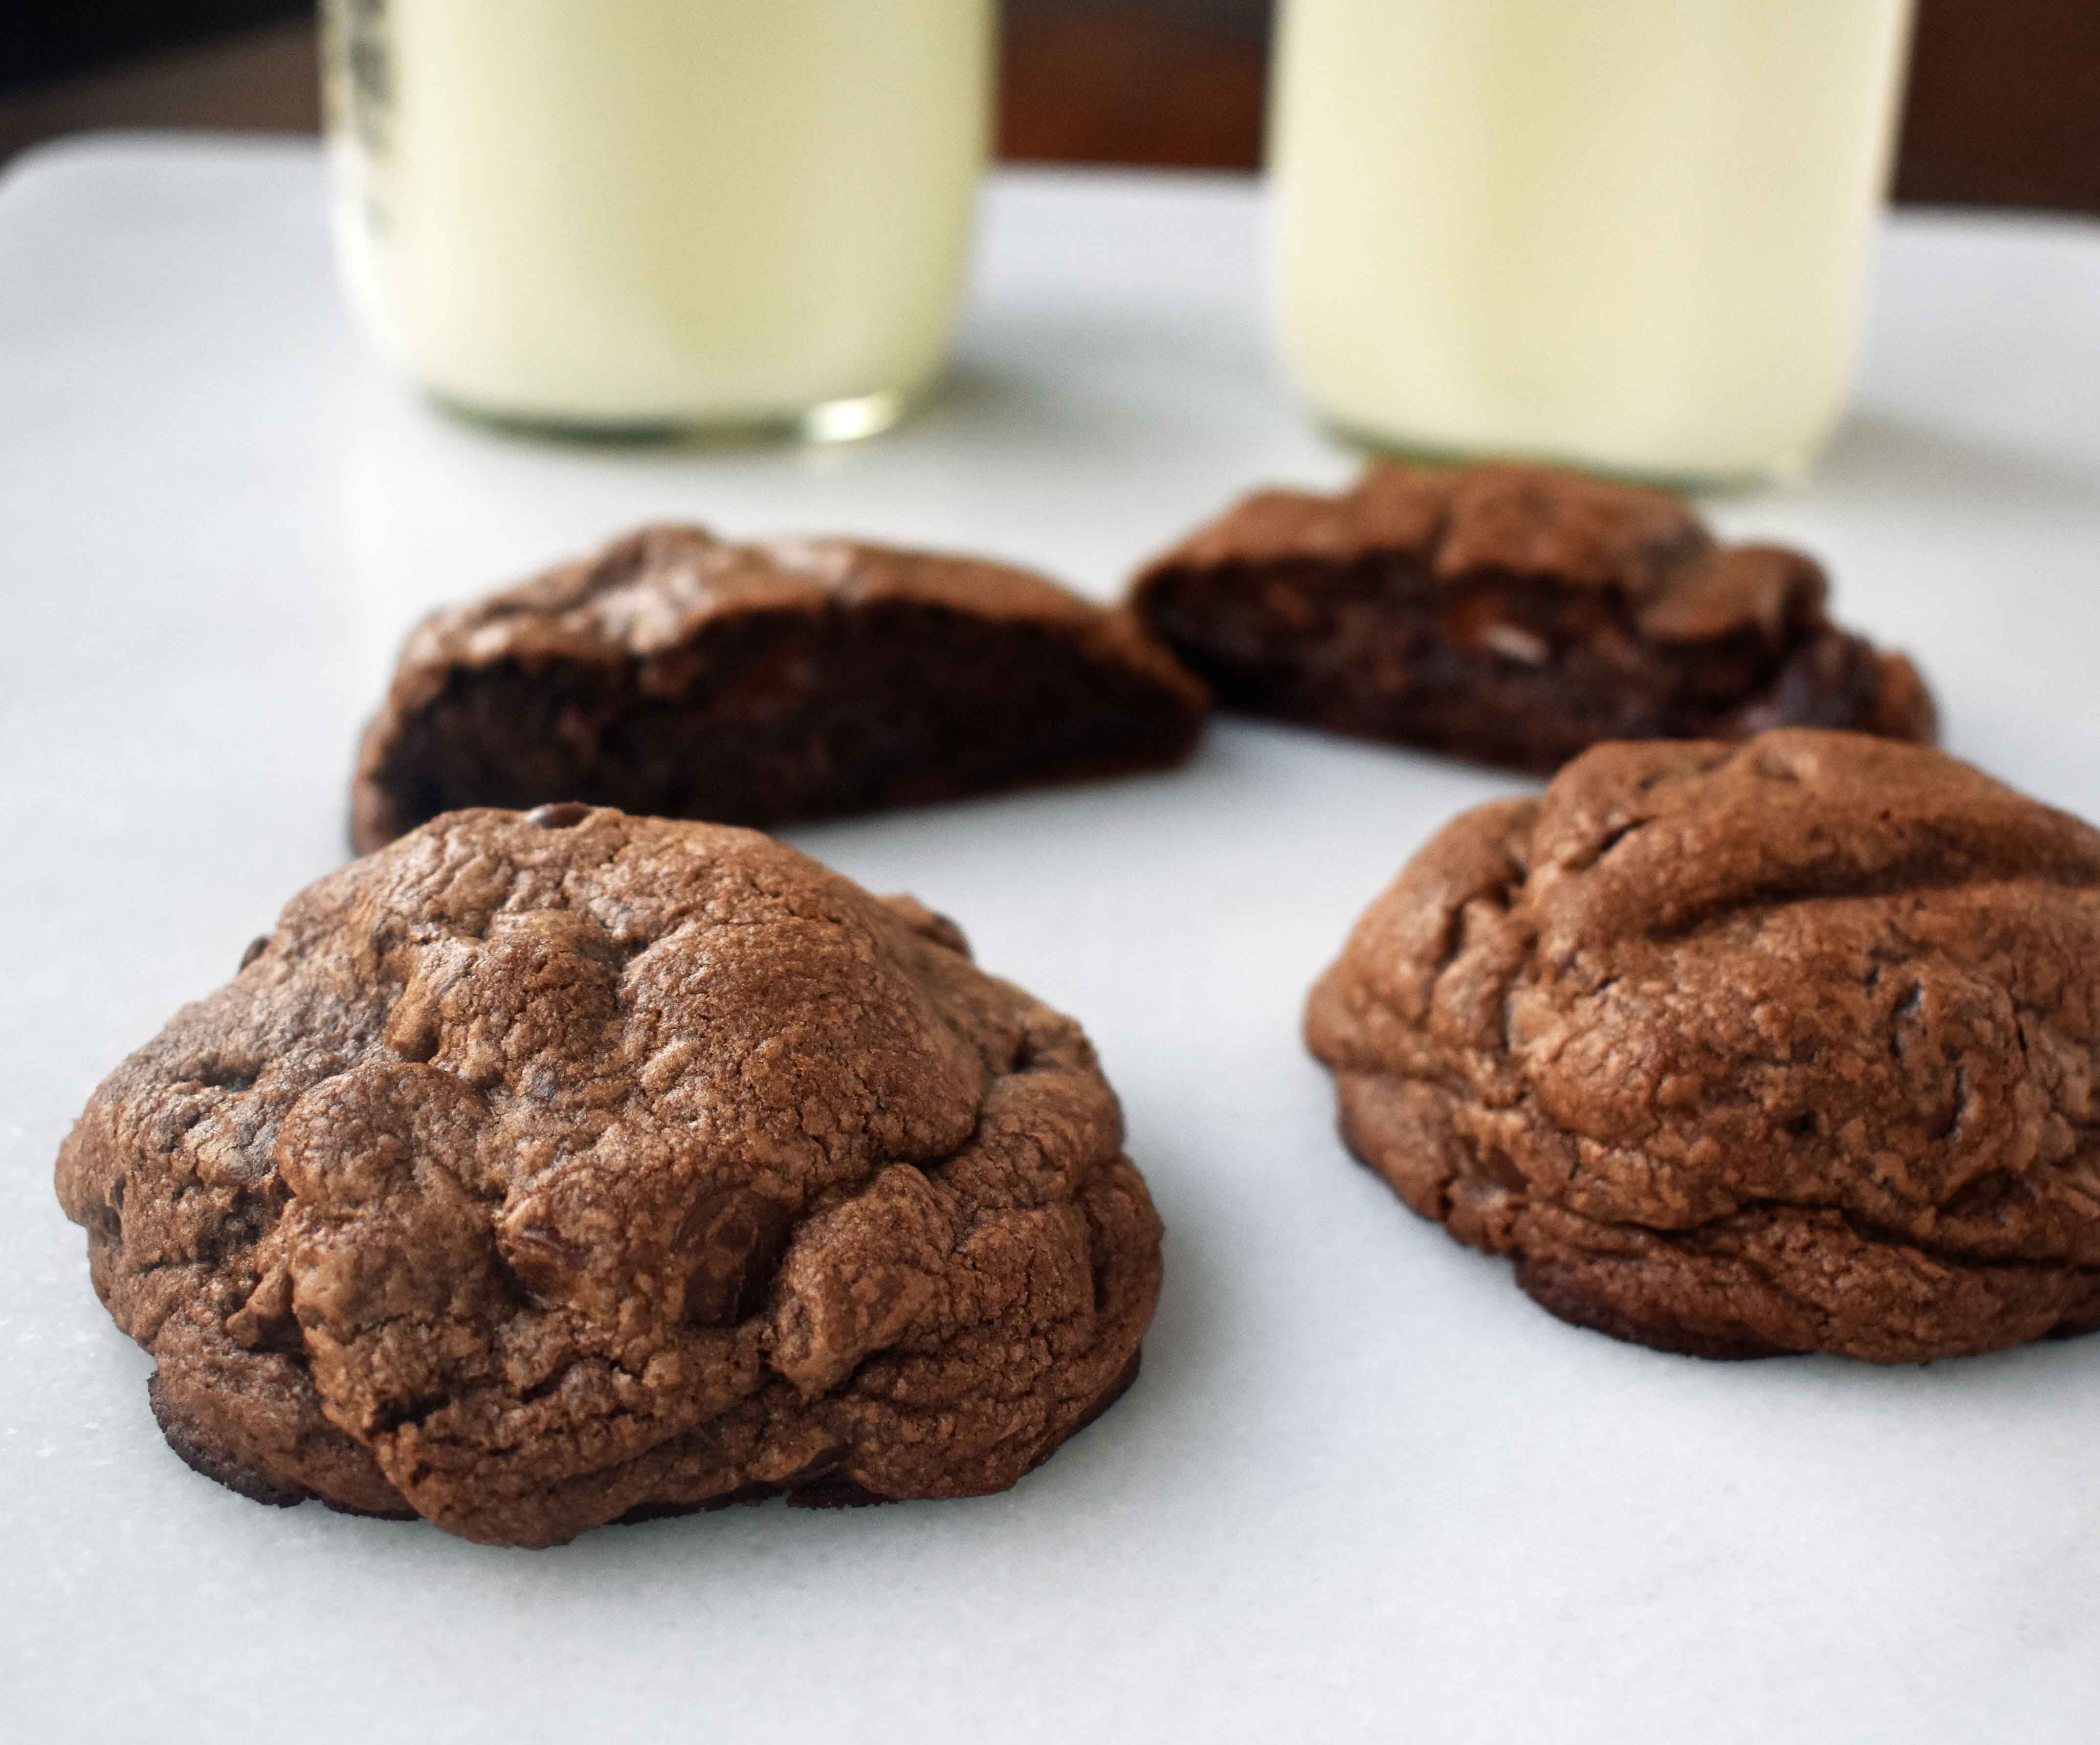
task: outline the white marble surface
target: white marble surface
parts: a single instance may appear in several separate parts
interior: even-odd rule
[[[986,963],[1083,1017],[1101,1044],[1170,1229],[1167,1287],[1140,1384],[1116,1410],[1009,1496],[832,1515],[765,1509],[598,1532],[555,1553],[495,1553],[413,1527],[254,1506],[193,1476],[162,1448],[144,1407],[145,1359],[108,1324],[48,1183],[54,1149],[97,1078],[182,1001],[217,984],[290,892],[338,861],[346,760],[392,644],[422,606],[514,575],[646,516],[702,517],[734,533],[823,527],[1017,555],[1105,596],[1136,558],[1256,481],[1339,482],[1350,463],[1309,432],[1271,379],[1261,328],[1256,197],[1245,183],[1127,177],[1012,177],[991,193],[976,299],[947,397],[892,438],[839,452],[660,452],[539,447],[448,425],[400,394],[346,335],[329,278],[316,162],[296,147],[104,141],[30,157],[0,187],[0,772],[9,836],[0,883],[0,1734],[24,1741],[757,1739],[2090,1740],[2100,1722],[2100,1341],[1891,1373],[1823,1360],[1719,1367],[1652,1355],[1559,1325],[1349,1164],[1331,1135],[1327,1086],[1295,1042],[1299,999],[1357,910],[1448,814],[1514,784],[1403,754],[1228,725],[1176,775],[801,831],[796,841],[878,888],[909,888],[964,921]],[[1727,526],[1803,542],[1830,561],[1847,615],[1917,654],[1940,688],[1952,748],[2055,802],[2100,815],[2100,233],[2071,224],[1932,218],[1899,222],[1883,249],[1860,408],[1811,483],[1718,506]]]

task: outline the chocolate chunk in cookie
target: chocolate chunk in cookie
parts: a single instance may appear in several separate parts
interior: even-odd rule
[[[1191,751],[1208,708],[1203,690],[1127,612],[1096,606],[1036,575],[988,562],[830,540],[729,545],[695,527],[657,527],[510,590],[427,619],[410,638],[384,704],[366,732],[354,782],[351,835],[361,853],[451,809],[579,801],[657,815],[762,826],[1174,765]]]
[[[1221,707],[1528,770],[1550,772],[1593,743],[1615,738],[1742,738],[1783,725],[1842,728],[1930,743],[1937,730],[1932,700],[1911,664],[1833,626],[1824,613],[1825,578],[1808,557],[1777,548],[1721,546],[1679,499],[1661,491],[1544,468],[1489,465],[1446,471],[1383,464],[1337,497],[1273,491],[1255,496],[1141,572],[1131,596],[1137,613],[1212,689]]]
[[[2100,833],[1934,751],[1860,735],[1787,729],[1735,747],[1711,743],[1606,745],[1570,764],[1539,800],[1491,804],[1449,825],[1366,914],[1309,1002],[1308,1041],[1336,1075],[1345,1139],[1411,1206],[1468,1244],[1515,1258],[1520,1285],[1562,1318],[1660,1348],[1719,1357],[1823,1351],[1886,1364],[1976,1353],[2100,1327]]]
[[[965,1496],[1009,1487],[1128,1385],[1158,1291],[1160,1227],[1143,1182],[1122,1150],[1119,1108],[1077,1025],[976,968],[955,927],[907,898],[880,899],[754,832],[568,806],[449,814],[303,892],[230,985],[180,1012],[99,1088],[59,1157],[57,1188],[67,1214],[86,1227],[93,1282],[117,1323],[157,1358],[152,1406],[172,1445],[196,1468],[256,1500],[423,1518],[484,1543],[549,1545],[598,1524],[786,1492],[813,1502]]]

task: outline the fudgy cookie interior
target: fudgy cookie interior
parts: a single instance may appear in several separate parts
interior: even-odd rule
[[[833,541],[730,546],[695,527],[646,528],[577,563],[426,623],[409,641],[386,699],[364,739],[353,793],[352,839],[362,853],[448,809],[576,800],[650,814],[763,826],[1170,765],[1189,754],[1208,707],[1202,690],[1127,613],[1098,607],[1036,576],[988,562]]]
[[[384,820],[360,825],[363,847],[443,812],[478,804],[525,809],[553,798],[572,799],[647,814],[756,825],[861,812],[1172,764],[1187,753],[1198,718],[1184,698],[1139,673],[1090,659],[1086,650],[1043,627],[979,619],[942,606],[895,601],[855,610],[754,612],[714,628],[688,662],[595,662],[532,659],[459,668],[427,703],[405,715],[365,780],[386,796]]]
[[[1929,743],[1936,731],[1931,699],[1909,663],[1834,627],[1825,615],[1825,578],[1811,558],[1774,547],[1722,547],[1681,502],[1663,492],[1545,469],[1487,465],[1449,472],[1383,465],[1340,496],[1262,492],[1149,566],[1133,584],[1132,606],[1227,707],[1528,770],[1550,772],[1594,743],[1616,738],[1743,738],[1780,725],[1853,729]]]

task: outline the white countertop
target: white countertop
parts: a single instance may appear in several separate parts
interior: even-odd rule
[[[55,1148],[96,1081],[183,1001],[216,985],[293,891],[338,862],[351,739],[412,618],[651,517],[695,517],[729,531],[833,530],[1012,556],[1107,597],[1136,561],[1257,482],[1339,483],[1352,463],[1311,432],[1271,378],[1260,319],[1257,196],[1246,182],[1128,175],[1011,174],[993,186],[973,310],[946,398],[888,438],[826,453],[541,447],[446,423],[362,358],[333,295],[315,156],[295,145],[99,141],[31,156],[0,187],[0,783],[11,833],[0,890],[0,1735],[25,1740],[2091,1740],[2100,1719],[2100,1339],[1895,1372],[1823,1359],[1722,1366],[1655,1355],[1560,1325],[1350,1163],[1332,1135],[1329,1086],[1295,1037],[1301,998],[1359,910],[1450,813],[1521,784],[1399,752],[1227,723],[1184,773],[797,831],[792,839],[877,889],[910,888],[963,922],[985,963],[1082,1018],[1100,1045],[1169,1229],[1167,1289],[1136,1388],[1037,1474],[999,1498],[834,1514],[756,1509],[597,1532],[553,1553],[491,1552],[421,1527],[257,1507],[191,1474],[161,1444],[143,1398],[148,1360],[109,1324],[49,1185]],[[1802,544],[1829,562],[1843,616],[1917,656],[1942,698],[1949,748],[2054,803],[2100,815],[2100,231],[2065,222],[1904,218],[1882,249],[1860,408],[1808,484],[1717,507],[1727,528]]]

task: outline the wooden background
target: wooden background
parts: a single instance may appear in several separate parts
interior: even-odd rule
[[[1268,0],[1007,0],[999,142],[1009,159],[1251,169],[1259,161],[1269,16]],[[2033,205],[2100,214],[2100,0],[1921,0],[1895,191],[1904,200]],[[0,161],[39,140],[79,129],[140,126],[311,130],[317,116],[312,26],[299,20],[227,34],[131,63],[0,89]],[[25,0],[0,0],[2,11]]]

